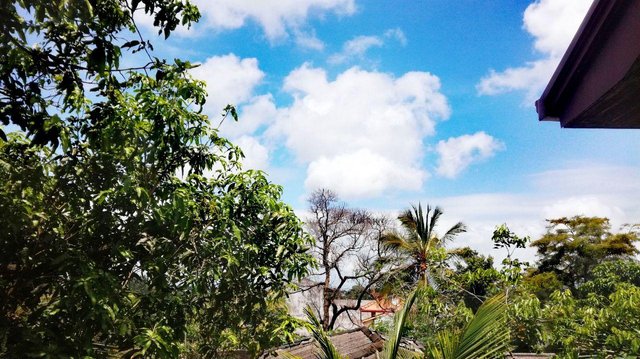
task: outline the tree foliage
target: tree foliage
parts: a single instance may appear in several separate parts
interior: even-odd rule
[[[540,259],[539,266],[530,269],[517,291],[510,309],[512,340],[518,350],[531,351],[553,351],[564,357],[572,358],[582,354],[597,357],[634,357],[640,355],[640,324],[638,311],[640,300],[640,266],[633,256],[637,251],[635,244],[638,240],[637,226],[625,225],[621,233],[612,233],[607,218],[575,216],[577,217],[549,220],[550,225],[546,235],[531,244],[537,248]]]
[[[484,256],[468,247],[464,247],[453,250],[451,255],[455,258],[453,271],[449,272],[447,278],[450,283],[442,283],[441,287],[448,287],[447,289],[453,293],[462,296],[465,306],[475,312],[485,299],[489,297],[501,289],[501,273],[493,267],[493,258],[489,256]]]
[[[4,248],[0,257],[0,352],[6,355],[68,357],[117,355],[151,357],[175,357],[188,351],[208,355],[228,347],[232,337],[252,338],[240,344],[257,348],[250,340],[261,340],[267,346],[291,330],[286,313],[272,310],[291,282],[305,274],[311,259],[305,252],[310,243],[293,211],[280,200],[282,188],[269,183],[262,172],[241,170],[242,151],[220,136],[200,110],[206,98],[203,83],[188,76],[191,64],[177,60],[172,64],[151,56],[152,44],[139,37],[132,13],[142,12],[152,16],[159,31],[168,37],[176,26],[198,20],[198,10],[188,2],[147,0],[128,2],[55,0],[47,2],[31,1],[3,2],[0,6],[0,52],[0,121],[21,131],[0,132],[0,245]],[[120,68],[122,52],[143,52],[148,61],[136,68]]]
[[[506,257],[503,259],[502,264],[501,274],[506,286],[505,289],[508,297],[510,287],[515,287],[522,281],[524,268],[530,265],[526,262],[523,262],[514,256],[516,250],[525,248],[530,241],[530,237],[521,237],[510,230],[506,224],[501,225],[496,227],[493,233],[492,240],[494,244],[493,249],[504,249],[506,252]]]
[[[451,331],[439,333],[437,341],[437,345],[430,346],[428,350],[429,358],[440,359],[487,358],[502,358],[507,351],[509,346],[509,330],[505,325],[507,306],[504,299],[504,295],[497,295],[486,300],[478,309],[476,313],[473,317],[465,326],[459,334]]]
[[[549,299],[542,302],[532,294],[526,294],[517,299],[512,308],[513,321],[512,326],[516,345],[522,350],[542,350],[553,351],[567,357],[574,357],[578,355],[592,355],[598,357],[635,357],[640,355],[640,286],[638,286],[640,264],[632,260],[619,260],[598,265],[594,270],[594,278],[580,286],[581,296],[575,296],[568,290],[558,290],[552,293]]]
[[[639,252],[634,243],[639,241],[638,233],[630,226],[627,231],[613,234],[610,230],[610,224],[608,218],[576,216],[571,218],[563,218],[548,220],[549,226],[545,235],[531,244],[537,249],[540,258],[537,273],[543,273],[552,272],[568,288],[575,292],[580,285],[590,279],[592,269],[601,262],[620,258],[629,258]]]
[[[444,288],[440,287],[438,291],[433,288],[425,288],[418,292],[419,299],[416,302],[414,310],[406,325],[406,335],[417,340],[427,347],[437,345],[439,333],[460,333],[474,315],[473,309],[465,305],[464,297],[458,288]],[[477,299],[482,300],[479,296]]]
[[[29,135],[33,144],[51,143],[55,145],[67,141],[72,134],[67,122],[82,119],[70,114],[76,111],[87,110],[85,92],[88,87],[99,95],[107,97],[116,89],[126,89],[131,84],[127,75],[120,77],[127,69],[119,67],[123,50],[148,51],[152,49],[152,45],[141,37],[134,21],[134,13],[145,13],[152,17],[159,32],[168,37],[178,25],[189,25],[200,18],[197,8],[187,1],[136,0],[129,2],[111,0],[99,1],[55,0],[47,1],[19,0],[14,2],[3,2],[0,6],[0,50],[3,54],[3,60],[0,64],[0,122],[6,125],[13,124],[18,126]],[[148,63],[138,67],[159,70],[161,61],[148,55]]]
[[[632,247],[637,239],[636,226],[625,226],[622,233],[610,233],[607,220],[603,218],[575,217],[550,220],[554,225],[534,246],[546,246],[538,266],[520,261],[516,250],[525,248],[530,239],[515,234],[505,225],[497,226],[491,239],[496,250],[506,251],[506,257],[499,268],[494,268],[493,258],[466,247],[447,251],[431,270],[428,285],[418,276],[418,289],[407,298],[416,299],[412,309],[407,305],[396,317],[402,324],[386,332],[390,348],[397,347],[399,337],[410,337],[424,344],[426,358],[469,357],[503,357],[506,352],[553,352],[560,358],[592,357],[597,358],[634,358],[640,356],[640,262],[631,256],[636,251]],[[564,264],[576,280],[574,288],[560,281],[560,270],[543,270],[550,262],[549,258]],[[380,357],[416,356],[408,352],[389,350]],[[583,266],[572,267],[575,263],[585,265],[589,272],[582,277]],[[487,306],[499,306],[493,314],[487,314]],[[415,285],[416,276],[404,277]],[[479,349],[471,354],[465,352],[464,348]],[[405,257],[415,267],[414,257]]]

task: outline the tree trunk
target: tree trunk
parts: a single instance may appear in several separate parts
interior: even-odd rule
[[[425,287],[426,287],[429,285],[428,274],[428,268],[425,260],[419,265],[420,270],[422,273],[422,281]]]
[[[328,330],[330,322],[329,312],[331,301],[331,297],[332,293],[330,287],[330,269],[325,266],[325,279],[323,289],[323,318],[322,316],[323,324],[323,329]]]

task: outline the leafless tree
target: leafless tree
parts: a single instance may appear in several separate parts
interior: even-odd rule
[[[308,230],[316,239],[316,244],[312,251],[318,260],[319,268],[312,276],[318,282],[307,282],[307,288],[301,286],[301,290],[309,290],[318,286],[322,287],[322,308],[317,308],[324,329],[332,329],[338,318],[344,312],[359,309],[363,301],[374,286],[392,273],[398,266],[393,253],[388,253],[378,240],[381,234],[386,231],[393,222],[384,216],[376,216],[364,210],[350,208],[340,200],[334,192],[326,189],[321,189],[312,193],[308,201],[310,206],[310,214],[306,222]],[[354,305],[339,307],[335,302],[339,297],[342,290],[350,288],[357,284],[362,288]]]

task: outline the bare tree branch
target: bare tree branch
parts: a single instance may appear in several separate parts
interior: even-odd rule
[[[312,193],[309,199],[310,216],[306,220],[307,230],[316,238],[316,244],[312,249],[312,253],[318,260],[319,268],[310,275],[316,283],[303,290],[322,287],[322,306],[319,315],[325,329],[331,329],[341,314],[353,310],[357,310],[376,285],[389,275],[397,265],[399,257],[380,245],[379,236],[388,231],[393,222],[382,216],[377,216],[364,210],[351,208],[339,200],[338,196],[330,190],[321,189]],[[357,300],[355,305],[339,307],[335,302],[344,295],[344,288],[351,290],[358,284]]]

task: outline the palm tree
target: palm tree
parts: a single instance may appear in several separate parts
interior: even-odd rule
[[[412,262],[411,266],[418,280],[428,285],[428,276],[431,269],[430,266],[437,254],[442,252],[443,247],[445,243],[451,240],[457,235],[466,231],[466,227],[463,223],[459,222],[446,231],[444,235],[440,236],[434,231],[436,225],[443,212],[438,206],[433,209],[427,204],[426,213],[422,209],[421,203],[403,212],[398,218],[401,223],[405,233],[389,232],[382,235],[380,239],[387,247],[412,258]]]
[[[386,343],[380,359],[396,359],[401,358],[430,359],[476,359],[503,358],[509,347],[509,331],[505,325],[507,306],[504,300],[504,294],[500,294],[485,301],[468,324],[464,327],[460,333],[449,331],[439,334],[435,345],[429,347],[423,356],[400,348],[401,336],[409,312],[415,300],[417,289],[409,295],[402,310],[396,316],[395,327]],[[330,341],[328,336],[313,313],[309,310],[307,314],[312,324],[312,331],[321,353],[316,355],[318,359],[343,359]]]
[[[507,306],[504,295],[502,293],[485,301],[478,309],[471,321],[467,323],[460,334],[450,331],[441,332],[437,338],[436,344],[427,348],[426,358],[435,359],[461,359],[504,358],[510,344],[510,332],[506,325]]]

